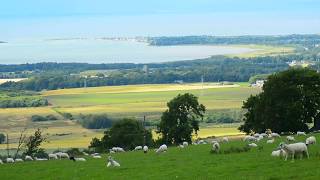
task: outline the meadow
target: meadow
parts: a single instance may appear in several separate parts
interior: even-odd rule
[[[116,118],[131,117],[140,120],[145,114],[148,121],[158,120],[165,109],[168,101],[180,93],[190,92],[199,97],[199,101],[207,107],[208,114],[227,109],[240,109],[243,101],[252,94],[258,93],[261,89],[248,87],[248,83],[239,83],[231,85],[223,85],[216,83],[206,83],[204,84],[196,83],[194,84],[185,84],[141,85],[119,86],[89,88],[67,89],[42,92],[42,96],[48,99],[51,105],[47,107],[23,108],[0,109],[0,132],[9,134],[11,141],[11,147],[16,147],[15,143],[18,139],[21,130],[28,127],[28,135],[37,127],[43,128],[44,132],[49,138],[50,142],[43,145],[43,147],[51,149],[77,147],[82,148],[86,148],[93,137],[101,137],[103,130],[89,130],[82,127],[75,121],[64,119],[60,114],[67,112],[77,117],[80,113],[85,114],[98,114],[105,113],[112,117]],[[199,137],[234,135],[240,134],[236,126],[226,127],[211,126],[209,127],[202,127],[199,133]],[[32,122],[29,118],[33,115],[49,115],[50,113],[61,119],[57,121],[39,122]],[[0,149],[4,149],[6,145],[0,145]]]
[[[230,143],[221,143],[221,150],[219,154],[210,153],[211,145],[191,145],[186,148],[182,149],[175,147],[170,147],[166,153],[157,154],[151,149],[146,155],[142,152],[130,152],[115,154],[111,154],[122,166],[118,168],[106,168],[106,162],[107,154],[104,154],[102,159],[94,159],[86,156],[87,162],[73,162],[69,160],[54,160],[43,162],[27,162],[21,163],[0,165],[0,169],[1,179],[20,179],[25,176],[29,179],[130,179],[247,179],[257,180],[274,179],[319,179],[320,173],[317,169],[319,163],[320,153],[320,144],[308,146],[310,158],[296,159],[293,163],[291,160],[285,161],[277,157],[271,157],[271,152],[277,148],[280,142],[285,141],[284,136],[280,139],[278,139],[272,144],[266,144],[266,138],[257,143],[259,147],[253,148],[247,152],[238,152],[224,153],[232,147],[243,147],[249,144],[238,139],[231,140]],[[295,137],[297,141],[305,141],[306,136]],[[313,134],[319,139],[320,134]]]

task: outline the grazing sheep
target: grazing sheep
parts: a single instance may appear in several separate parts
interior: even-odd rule
[[[107,167],[120,167],[120,164],[116,161],[110,156],[109,156],[107,160]]]
[[[295,138],[292,136],[288,136],[286,137],[287,141],[295,141]]]
[[[83,152],[83,155],[88,156],[89,154],[85,152]]]
[[[198,143],[199,144],[207,144],[207,142],[203,140],[199,140]]]
[[[269,140],[268,139],[266,143],[268,144],[270,144],[274,143],[275,140],[273,139]]]
[[[156,151],[157,154],[164,152],[168,151],[167,150],[167,146],[164,144],[160,146]]]
[[[282,149],[286,152],[285,159],[286,161],[288,157],[288,154],[291,154],[292,156],[292,161],[294,161],[294,155],[297,153],[301,153],[300,159],[301,157],[301,160],[304,152],[307,156],[309,158],[308,150],[306,145],[307,144],[299,142],[301,143],[288,144],[282,143],[280,143],[280,149]]]
[[[25,155],[25,161],[33,161],[33,158],[32,157],[27,155],[26,157]]]
[[[14,163],[15,162],[13,158],[6,158],[6,163]]]
[[[260,135],[264,137],[268,137],[269,136],[265,133],[261,133]]]
[[[257,141],[257,138],[256,138],[252,136],[245,136],[243,140],[244,141]]]
[[[48,155],[49,159],[56,159],[54,160],[58,159],[58,156],[56,154],[50,154]]]
[[[309,137],[306,139],[306,145],[315,144],[316,144],[316,138],[313,136]]]
[[[123,148],[118,147],[114,147],[111,149],[115,152],[125,152]]]
[[[115,154],[115,152],[111,149],[109,149],[109,153],[111,154]]]
[[[66,153],[60,152],[56,152],[58,153],[55,153],[59,159],[60,159],[64,158],[69,159],[69,155]]]
[[[306,136],[306,133],[304,132],[299,131],[298,130],[297,135],[301,135]]]
[[[192,142],[192,145],[199,145],[195,142]]]
[[[277,133],[271,133],[270,136],[274,138],[277,137],[282,137]]]
[[[228,143],[229,141],[228,137],[223,137],[222,140],[223,142]]]
[[[143,149],[144,153],[147,153],[148,151],[148,146],[144,146]]]
[[[97,153],[93,153],[93,154],[90,155],[92,156],[99,156],[101,154]]]
[[[282,149],[279,150],[273,151],[272,150],[271,156],[276,157],[285,157],[286,156],[286,152]]]
[[[49,159],[45,158],[39,158],[35,157],[35,160],[38,161],[47,161]]]
[[[75,162],[78,161],[85,162],[87,160],[84,158],[76,158],[71,156],[69,159]]]
[[[217,140],[213,140],[212,139],[211,144],[218,143],[218,141]]]
[[[103,158],[99,155],[97,155],[92,157],[95,159],[99,159]]]
[[[257,141],[259,141],[263,139],[264,137],[262,135],[258,135],[260,136],[257,138]]]
[[[189,145],[188,142],[184,141],[182,145],[185,147],[187,147]]]
[[[144,149],[141,147],[143,146],[137,146],[137,148],[136,146],[134,150],[136,151]]]
[[[23,159],[17,158],[16,157],[15,162],[23,162]]]
[[[3,164],[3,162],[0,158],[0,164]]]
[[[257,133],[253,135],[256,139],[257,138],[261,135],[258,133]]]
[[[183,149],[185,147],[182,145],[180,145],[177,147]]]
[[[212,146],[212,151],[216,152],[217,154],[220,150],[220,146],[219,143],[214,143]]]
[[[254,143],[251,143],[247,145],[250,147],[257,147],[258,145]]]

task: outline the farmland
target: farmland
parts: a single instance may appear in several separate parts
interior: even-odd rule
[[[240,83],[228,85],[220,85],[216,83],[209,83],[205,84],[186,84],[180,85],[176,84],[116,86],[91,88],[68,89],[42,92],[41,96],[49,100],[51,106],[45,107],[0,109],[0,132],[9,133],[11,138],[16,140],[20,131],[27,126],[30,134],[35,127],[42,127],[49,138],[50,142],[43,145],[43,147],[52,149],[57,148],[79,147],[83,148],[87,147],[92,137],[98,137],[102,136],[102,131],[84,129],[75,121],[64,119],[60,114],[67,112],[77,117],[80,113],[85,114],[98,114],[105,113],[109,116],[116,118],[131,117],[141,119],[144,114],[149,121],[158,120],[161,114],[166,108],[166,102],[180,93],[190,92],[199,97],[199,101],[207,107],[208,114],[227,109],[240,109],[242,103],[247,97],[260,91],[259,89],[248,87],[248,83]],[[236,126],[228,127],[216,127],[218,126],[209,127],[203,126],[199,133],[199,137],[230,135],[240,134]],[[30,121],[30,117],[35,114],[44,116],[51,114],[58,117],[59,121],[37,122]],[[15,142],[13,139],[11,147],[15,147]],[[6,148],[3,144],[0,148]]]
[[[103,159],[93,159],[86,156],[87,162],[73,162],[69,160],[54,160],[43,162],[27,162],[21,163],[0,165],[0,171],[2,179],[20,179],[24,176],[28,176],[28,179],[49,179],[54,176],[54,179],[91,179],[255,179],[318,179],[320,173],[317,169],[319,158],[319,154],[320,144],[308,146],[310,157],[309,159],[305,158],[301,160],[297,159],[293,162],[270,156],[272,151],[277,148],[280,142],[285,141],[285,136],[280,139],[276,139],[275,144],[266,144],[266,139],[257,143],[259,148],[253,148],[247,152],[239,152],[224,153],[232,147],[244,147],[247,143],[240,140],[233,140],[228,143],[221,144],[221,154],[210,154],[211,145],[206,145],[190,146],[184,149],[180,149],[175,147],[169,147],[168,152],[158,155],[152,150],[146,154],[139,152],[130,152],[115,154],[111,155],[122,165],[118,168],[106,168],[106,159],[107,155],[103,155]],[[304,141],[306,136],[296,137],[297,141]],[[315,134],[318,140],[320,138],[319,134]]]

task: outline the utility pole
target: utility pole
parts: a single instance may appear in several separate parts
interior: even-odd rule
[[[146,116],[144,115],[143,123],[144,131],[144,147],[146,144],[146,131],[145,124]]]

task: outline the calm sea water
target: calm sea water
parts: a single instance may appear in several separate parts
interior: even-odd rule
[[[0,44],[0,64],[7,64],[33,63],[40,62],[75,62],[98,63],[152,63],[173,61],[184,60],[188,60],[206,58],[213,55],[234,54],[249,52],[254,51],[253,49],[232,47],[201,45],[179,46],[160,47],[152,46],[148,46],[148,44],[134,41],[119,41],[96,39],[75,39],[73,40],[18,40],[7,43]]]

